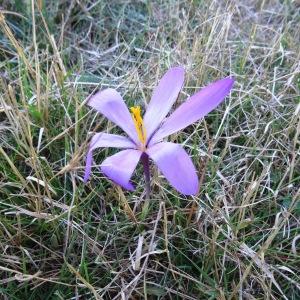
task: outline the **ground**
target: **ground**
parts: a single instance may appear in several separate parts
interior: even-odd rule
[[[281,0],[249,1],[170,0],[166,1],[27,0],[2,1],[0,7],[0,299],[300,299],[300,152],[299,148],[300,118],[299,76],[300,64],[300,6],[298,1]],[[158,80],[170,66],[185,66],[186,76],[184,87],[175,106],[202,87],[219,78],[233,76],[236,80],[232,92],[221,105],[202,120],[169,138],[183,146],[189,153],[199,173],[200,189],[199,195],[186,197],[176,192],[155,167],[151,166],[151,192],[149,206],[145,205],[145,187],[141,168],[137,170],[133,180],[137,187],[133,193],[122,190],[104,177],[94,164],[92,179],[85,185],[83,179],[86,151],[93,132],[121,132],[118,128],[85,105],[90,94],[107,87],[117,88],[129,106],[138,105],[145,107]],[[95,163],[99,165],[104,158],[115,150],[101,149],[95,154]]]

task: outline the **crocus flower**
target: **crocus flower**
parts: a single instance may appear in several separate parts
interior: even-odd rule
[[[202,118],[220,104],[233,86],[234,80],[228,77],[217,81],[209,85],[190,97],[173,112],[169,117],[165,118],[176,100],[184,82],[184,69],[180,67],[175,67],[168,70],[155,89],[150,102],[143,117],[139,106],[131,107],[129,112],[121,96],[116,90],[109,88],[97,93],[90,98],[88,105],[95,109],[121,128],[129,137],[105,133],[96,133],[91,140],[86,160],[86,166],[84,179],[85,183],[90,176],[91,170],[93,151],[98,148],[105,147],[122,148],[123,150],[105,159],[100,166],[103,173],[110,179],[117,184],[128,190],[135,190],[130,180],[138,163],[143,155],[152,159],[161,172],[173,187],[182,194],[193,195],[198,192],[198,179],[196,170],[190,157],[179,144],[163,141],[164,138],[186,127]]]

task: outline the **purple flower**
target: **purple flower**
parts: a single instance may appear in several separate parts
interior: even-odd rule
[[[188,126],[203,117],[219,105],[233,86],[234,80],[230,78],[221,79],[209,85],[190,97],[173,112],[169,117],[165,118],[176,100],[184,82],[184,69],[180,67],[174,67],[167,71],[155,89],[143,118],[141,116],[140,106],[130,108],[130,113],[121,96],[116,90],[108,88],[93,95],[87,104],[95,109],[124,130],[128,137],[113,134],[97,133],[92,137],[86,160],[86,166],[84,179],[85,183],[90,176],[91,170],[93,150],[102,147],[112,147],[125,149],[105,159],[101,165],[102,172],[115,183],[129,190],[135,190],[130,180],[137,165],[142,156],[150,157],[173,187],[183,194],[192,195],[198,193],[198,179],[196,171],[191,159],[182,147],[178,144],[163,141],[164,138]]]

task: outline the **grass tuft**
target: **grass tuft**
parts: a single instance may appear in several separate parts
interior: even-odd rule
[[[300,48],[300,7],[297,1],[104,1],[78,0],[62,1],[4,1],[0,8],[0,272],[0,296],[5,299],[300,299],[300,293],[300,154],[299,142],[300,130]],[[198,123],[173,136],[171,140],[182,144],[192,157],[199,172],[201,188],[198,197],[184,197],[172,189],[156,169],[152,168],[152,195],[148,206],[142,210],[144,200],[144,183],[139,169],[134,180],[137,186],[136,192],[126,192],[112,184],[95,168],[90,182],[85,186],[82,179],[87,146],[92,132],[118,132],[118,128],[85,106],[87,97],[97,90],[108,87],[117,88],[129,104],[145,107],[158,80],[169,67],[182,64],[186,70],[186,80],[177,105],[198,89],[217,79],[230,75],[237,79],[232,92],[223,104]],[[112,151],[103,148],[94,158],[98,164]]]

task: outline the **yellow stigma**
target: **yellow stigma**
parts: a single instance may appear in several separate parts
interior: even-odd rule
[[[140,106],[135,106],[130,108],[132,118],[134,122],[135,127],[138,135],[138,137],[142,144],[145,145],[146,141],[146,131],[144,125],[143,120],[141,116],[141,110]]]

